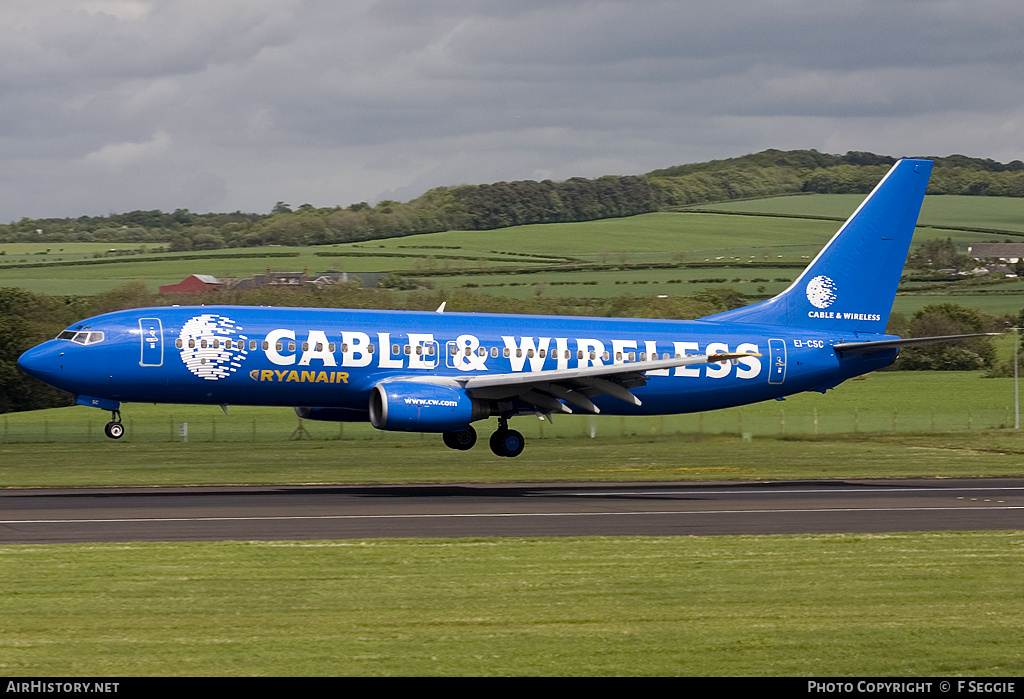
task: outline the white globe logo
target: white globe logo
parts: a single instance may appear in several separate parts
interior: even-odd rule
[[[247,353],[246,344],[247,336],[237,333],[242,329],[231,319],[223,316],[211,314],[203,314],[189,320],[183,325],[176,344],[181,349],[181,358],[187,369],[196,376],[208,380],[214,381],[228,376],[239,368]]]
[[[808,301],[817,308],[822,309],[828,308],[837,298],[835,281],[824,275],[813,278],[806,287],[806,293]]]

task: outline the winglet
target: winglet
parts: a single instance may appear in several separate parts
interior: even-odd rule
[[[436,309],[436,313],[443,313],[446,305],[446,301],[445,301],[440,304],[440,306]]]

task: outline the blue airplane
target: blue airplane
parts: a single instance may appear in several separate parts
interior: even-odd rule
[[[791,286],[773,299],[692,321],[457,313],[425,312],[224,306],[180,306],[134,309],[104,314],[75,323],[53,339],[25,352],[17,363],[26,373],[76,396],[77,403],[112,412],[105,434],[114,439],[122,437],[121,402],[290,406],[303,418],[338,421],[368,421],[377,429],[440,433],[447,447],[466,451],[476,443],[475,421],[497,416],[498,424],[489,446],[497,456],[515,457],[523,451],[524,437],[508,425],[513,416],[580,412],[620,415],[647,415],[698,412],[748,404],[807,391],[824,392],[851,378],[892,364],[901,346],[950,338],[903,339],[884,333],[931,171],[931,161],[907,159],[897,163]]]

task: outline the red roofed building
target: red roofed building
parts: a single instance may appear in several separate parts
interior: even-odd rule
[[[188,277],[178,284],[163,286],[159,287],[159,294],[195,294],[208,293],[224,287],[224,283],[217,278],[209,275],[193,274]]]

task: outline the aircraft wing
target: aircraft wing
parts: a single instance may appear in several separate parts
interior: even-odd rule
[[[461,386],[474,397],[486,400],[518,400],[532,405],[541,413],[573,413],[565,402],[591,413],[601,412],[591,399],[600,395],[608,395],[637,406],[642,403],[629,389],[647,384],[647,372],[684,366],[735,361],[744,357],[761,357],[759,353],[736,352],[707,355],[689,355],[666,359],[546,371],[475,375],[463,377],[438,377],[430,382],[443,382]]]

